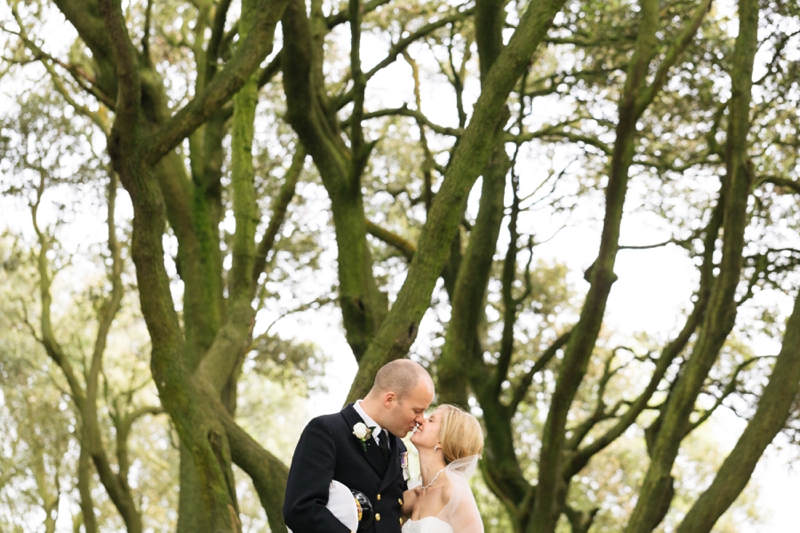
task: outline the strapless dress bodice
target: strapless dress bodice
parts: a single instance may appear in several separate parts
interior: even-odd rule
[[[405,523],[402,528],[402,533],[454,533],[454,531],[449,524],[435,517],[426,517],[419,520],[410,520]]]

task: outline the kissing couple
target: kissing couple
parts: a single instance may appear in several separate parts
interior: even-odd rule
[[[455,406],[442,404],[428,417],[424,416],[434,396],[433,381],[425,369],[417,363],[403,359],[388,363],[377,372],[372,388],[366,397],[346,406],[341,412],[312,419],[305,428],[296,447],[288,477],[283,509],[286,525],[296,533],[483,533],[484,529],[468,480],[474,471],[483,448],[483,434],[479,422],[470,414]],[[411,442],[419,452],[421,480],[409,490],[408,455],[402,439],[412,431]]]

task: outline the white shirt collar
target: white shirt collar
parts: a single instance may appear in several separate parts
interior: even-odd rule
[[[380,425],[375,422],[364,410],[361,406],[362,399],[358,399],[354,404],[354,408],[363,420],[366,425],[373,428],[372,437],[375,439],[376,443],[380,444],[380,437],[382,429]]]

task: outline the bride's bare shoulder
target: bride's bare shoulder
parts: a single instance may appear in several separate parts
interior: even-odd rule
[[[452,484],[449,480],[445,480],[440,489],[440,495],[442,504],[445,505],[449,502],[453,495],[454,488]]]

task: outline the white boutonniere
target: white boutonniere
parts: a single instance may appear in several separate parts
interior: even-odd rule
[[[357,422],[353,427],[353,435],[361,441],[362,448],[366,453],[366,442],[372,437],[372,433],[375,428],[368,427],[362,422]]]

